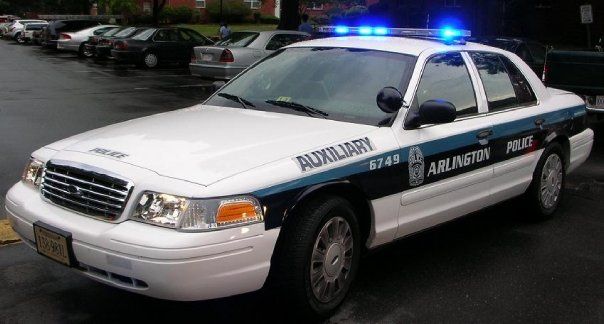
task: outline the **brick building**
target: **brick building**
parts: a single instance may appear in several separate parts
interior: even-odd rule
[[[280,2],[288,0],[240,0],[252,9],[253,12],[259,12],[263,15],[267,15],[279,17],[280,15]],[[199,11],[203,20],[207,19],[207,12],[206,8],[208,4],[219,0],[167,0],[166,5],[173,7],[185,6]],[[327,12],[335,6],[329,3],[323,4],[311,3],[305,8],[305,12],[311,16],[319,16],[326,15]],[[153,4],[152,0],[138,0],[144,13],[151,13]],[[369,6],[377,3],[381,0],[365,0],[366,6]]]

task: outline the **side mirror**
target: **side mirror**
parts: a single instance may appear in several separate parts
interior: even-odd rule
[[[425,124],[441,124],[453,122],[457,116],[456,107],[450,102],[443,100],[428,100],[422,104],[419,108],[409,112],[405,121],[405,128],[410,129],[417,128]]]
[[[400,91],[393,87],[385,87],[377,94],[376,101],[379,108],[386,113],[393,113],[399,111],[403,104],[403,97]]]
[[[441,100],[430,100],[425,102],[420,106],[419,113],[420,119],[422,124],[440,124],[453,122],[457,116],[456,107],[451,103],[447,101]]]
[[[225,82],[223,81],[214,81],[211,86],[212,92],[216,92],[217,91],[225,85]]]

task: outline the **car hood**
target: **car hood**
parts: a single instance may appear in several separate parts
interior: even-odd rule
[[[241,109],[199,105],[193,107],[133,120],[88,132],[48,145],[50,149],[72,151],[96,155],[134,165],[153,171],[163,176],[185,180],[206,186],[239,173],[331,143],[348,139],[374,130],[376,127],[295,115]]]

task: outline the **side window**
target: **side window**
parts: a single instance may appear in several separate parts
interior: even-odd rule
[[[469,73],[462,57],[459,52],[452,53],[440,54],[433,57],[427,62],[419,84],[414,103],[419,106],[429,100],[441,99],[451,102],[457,108],[457,116],[461,117],[478,113],[476,97]]]
[[[179,41],[179,36],[176,30],[168,29],[164,29],[158,31],[154,38],[155,41],[167,41],[172,42]]]
[[[508,72],[519,104],[522,105],[530,105],[536,102],[536,98],[534,93],[529,83],[525,77],[522,73],[517,67],[510,59],[506,57],[501,55],[500,58],[503,62]]]
[[[295,35],[281,34],[277,34],[279,35],[274,35],[270,41],[268,43],[266,47],[266,50],[276,50],[280,48],[291,44],[302,40],[306,38],[306,36],[302,35]]]
[[[108,27],[106,28],[102,28],[97,30],[92,33],[95,35],[99,35],[103,34],[108,31],[115,28],[111,27]]]
[[[192,39],[191,35],[190,35],[184,31],[183,30],[179,30],[179,32],[181,39],[187,42],[191,42],[192,40]]]
[[[493,53],[484,53],[472,52],[470,55],[478,70],[486,93],[490,112],[517,106],[518,102],[510,77],[505,66],[498,55]]]

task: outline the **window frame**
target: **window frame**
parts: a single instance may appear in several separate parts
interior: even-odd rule
[[[401,109],[405,111],[402,121],[403,125],[403,129],[406,129],[404,125],[405,121],[408,117],[410,111],[411,111],[413,102],[416,98],[419,87],[427,65],[430,60],[436,56],[437,56],[449,53],[459,53],[464,61],[468,74],[470,78],[478,110],[477,113],[470,115],[466,115],[455,119],[451,124],[469,119],[484,117],[488,112],[485,108],[483,100],[483,90],[481,87],[480,80],[476,78],[476,74],[475,67],[468,54],[465,50],[449,50],[447,51],[443,51],[432,53],[426,57],[418,74],[417,81],[412,92],[410,99],[406,106]],[[422,129],[428,127],[438,126],[438,124],[427,124],[413,129]]]
[[[250,7],[250,9],[255,10],[261,9],[262,5],[262,4],[260,0],[243,0],[244,3]]]
[[[195,8],[198,9],[205,9],[207,5],[207,4],[206,0],[195,0]],[[200,1],[202,4],[203,5],[199,5]]]
[[[514,58],[509,56],[504,53],[500,52],[489,51],[483,50],[471,50],[469,51],[464,51],[467,53],[473,67],[475,71],[475,75],[480,85],[480,89],[481,93],[485,100],[486,114],[491,115],[503,113],[516,110],[540,106],[541,102],[539,95],[535,90],[530,78],[527,78],[523,71]],[[491,111],[488,105],[488,100],[485,88],[479,73],[478,69],[471,58],[469,57],[470,53],[484,53],[498,55],[506,57],[522,74],[526,80],[532,91],[536,99],[536,101],[531,102],[527,104],[519,104],[515,106],[503,109],[495,110]],[[511,79],[509,79],[515,94],[516,95],[514,86]],[[504,62],[502,60],[502,63],[506,69],[509,78],[509,72],[508,72]]]

